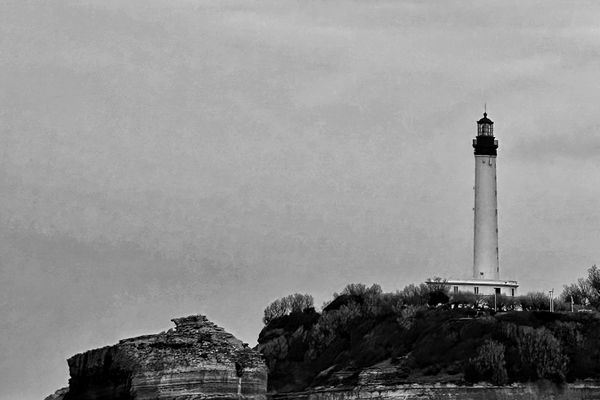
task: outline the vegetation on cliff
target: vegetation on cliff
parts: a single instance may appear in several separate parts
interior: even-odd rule
[[[441,382],[469,383],[487,381],[498,385],[544,379],[560,382],[600,377],[600,317],[598,313],[547,312],[534,309],[547,307],[549,298],[531,294],[513,299],[499,296],[496,300],[497,307],[507,311],[494,313],[493,299],[462,293],[450,295],[441,280],[439,286],[411,285],[395,293],[383,293],[379,286],[350,285],[323,307],[320,313],[311,307],[271,319],[260,334],[258,348],[266,359],[269,369],[269,390],[276,392],[298,391],[321,386],[353,386],[359,384],[387,384]]]

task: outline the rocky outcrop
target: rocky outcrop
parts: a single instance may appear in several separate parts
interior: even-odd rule
[[[535,400],[542,399],[565,400],[600,400],[600,382],[585,382],[570,384],[558,385],[545,381],[534,383],[525,383],[506,386],[477,385],[469,386],[459,386],[451,384],[416,384],[379,387],[360,387],[350,390],[342,390],[334,388],[308,391],[304,392],[279,394],[270,396],[269,400],[405,400]]]
[[[320,316],[312,308],[300,313],[296,313],[279,318],[263,329],[259,335],[257,349],[263,356],[267,362],[269,370],[269,391],[282,392],[303,390],[312,381],[313,375],[305,362],[305,358],[310,358],[309,351],[309,331]]]
[[[174,319],[175,328],[162,333],[121,340],[118,344],[77,354],[68,360],[70,373],[69,390],[63,400],[143,400],[158,399],[171,400],[226,399],[264,400],[266,392],[267,370],[259,353],[249,348],[235,337],[200,315]]]
[[[54,393],[46,397],[44,400],[63,400],[66,395],[68,391],[68,387],[66,387],[58,390]]]

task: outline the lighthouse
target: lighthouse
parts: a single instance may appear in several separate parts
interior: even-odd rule
[[[485,112],[483,117],[477,123],[477,136],[473,140],[475,164],[474,207],[474,252],[473,279],[499,280],[498,222],[497,195],[496,164],[498,141],[494,138],[493,122],[487,116]]]
[[[484,111],[483,117],[477,121],[477,133],[471,144],[474,148],[475,170],[474,197],[474,230],[472,275],[468,278],[456,279],[444,279],[445,283],[450,287],[450,292],[456,294],[460,292],[470,292],[476,295],[500,295],[515,296],[519,284],[514,280],[503,280],[500,273],[498,241],[498,218],[497,195],[496,165],[498,142],[494,135],[494,123]],[[439,285],[438,281],[427,280],[426,284]],[[467,275],[469,267],[465,265],[464,274]]]

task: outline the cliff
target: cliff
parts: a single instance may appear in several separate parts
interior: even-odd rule
[[[396,308],[364,302],[360,304],[348,303],[327,308],[319,315],[308,309],[303,313],[294,313],[275,319],[264,328],[259,337],[259,351],[263,354],[269,368],[269,391],[276,398],[287,393],[309,393],[311,398],[321,398],[329,393],[344,393],[350,399],[360,391],[360,397],[371,390],[393,392],[397,386],[401,391],[414,384],[426,388],[438,384],[462,387],[471,394],[477,392],[467,388],[481,381],[502,387],[546,381],[551,381],[560,385],[600,379],[600,313],[507,312],[494,314],[477,312],[467,309],[448,309],[417,307]]]
[[[565,400],[600,400],[600,386],[598,382],[589,382],[573,384],[557,385],[546,381],[542,382],[517,384],[506,386],[477,385],[473,386],[460,386],[449,384],[421,384],[399,385],[380,387],[360,387],[349,390],[339,389],[317,390],[306,392],[280,394],[271,396],[269,400],[411,400],[535,400],[542,399]]]
[[[68,361],[70,376],[68,392],[62,395],[65,400],[138,400],[161,399],[167,400],[226,399],[264,400],[266,393],[267,369],[258,353],[202,316],[191,316],[172,320],[176,328],[162,333],[121,340],[118,344],[88,351],[71,357]]]

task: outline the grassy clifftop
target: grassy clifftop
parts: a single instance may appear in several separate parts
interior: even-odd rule
[[[553,313],[542,311],[514,311],[497,313],[469,308],[460,308],[451,306],[409,305],[400,294],[386,294],[376,290],[370,293],[346,293],[339,295],[320,313],[311,308],[272,318],[259,335],[259,349],[267,360],[269,371],[269,390],[280,393],[303,390],[320,386],[352,386],[371,383],[382,384],[449,382],[464,384],[483,381],[499,384],[547,379],[558,382],[600,377],[600,317],[598,313]]]

